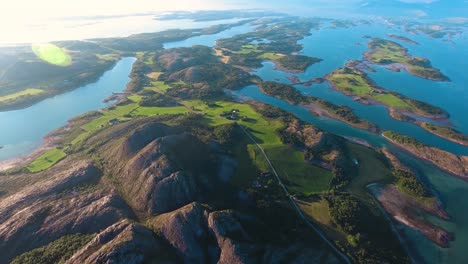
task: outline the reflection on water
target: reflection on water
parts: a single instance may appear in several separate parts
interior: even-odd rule
[[[65,125],[68,120],[73,117],[89,111],[100,109],[105,107],[109,104],[102,101],[114,92],[119,92],[124,90],[130,79],[128,76],[131,70],[135,58],[128,57],[120,60],[111,70],[107,72],[95,83],[90,84],[74,90],[70,92],[47,99],[27,108],[13,111],[4,112],[0,112],[0,146],[4,146],[0,151],[0,160],[15,158],[29,153],[41,144],[43,137],[53,130]]]

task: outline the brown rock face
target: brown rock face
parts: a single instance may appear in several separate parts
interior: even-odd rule
[[[155,139],[138,151],[126,162],[125,166],[121,171],[116,173],[129,197],[129,201],[133,208],[139,213],[145,215],[151,215],[169,212],[200,198],[203,188],[208,186],[200,183],[206,176],[201,169],[202,165],[213,166],[206,163],[206,158],[209,153],[197,139],[189,134],[183,133],[182,134],[166,135]],[[133,136],[129,136],[127,142],[131,140]]]
[[[0,255],[0,263],[5,263],[18,254],[44,245],[64,235],[78,233],[93,233],[105,228],[125,217],[132,216],[122,199],[112,191],[94,190],[83,193],[70,189],[75,186],[97,180],[100,176],[100,171],[89,162],[76,162],[69,170],[51,177],[51,178],[33,185],[0,201],[0,252],[6,252]]]
[[[140,225],[130,223],[128,220],[123,220],[109,227],[100,233],[86,245],[72,256],[66,263],[71,264],[96,263],[116,263],[129,264],[146,263],[151,259],[157,258],[159,263],[164,263],[164,260],[169,257],[174,261],[174,256],[170,256],[171,250],[167,245],[150,230]]]
[[[124,131],[133,128],[132,132],[121,135],[112,141],[102,146],[99,151],[103,156],[106,171],[117,180],[126,199],[139,217],[144,218],[154,215],[172,211],[192,202],[203,200],[217,184],[218,158],[213,152],[212,148],[189,133],[183,132],[182,128],[169,126],[149,119],[149,122],[137,128],[123,126],[117,129]]]
[[[307,244],[294,242],[285,246],[274,246],[256,241],[243,226],[243,218],[256,222],[258,220],[249,216],[244,216],[231,210],[210,212],[207,208],[197,203],[193,203],[175,211],[157,216],[148,222],[152,229],[166,239],[185,263],[309,263],[339,263],[335,256],[329,255],[326,251]]]

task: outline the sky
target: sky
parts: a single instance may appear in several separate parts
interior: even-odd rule
[[[315,15],[336,16],[348,14],[355,15],[363,14],[374,15],[405,15],[410,16],[417,13],[421,16],[433,16],[434,18],[468,16],[468,0],[290,0],[286,1],[282,0],[170,0],[92,0],[0,0],[0,16],[1,22],[33,21],[39,19],[55,17],[110,15],[173,10],[185,10],[259,8],[287,11],[304,15],[311,14]]]
[[[64,39],[74,38],[76,32],[69,32],[74,25],[66,25],[64,21],[56,22],[57,18],[129,15],[139,13],[150,13],[175,10],[191,10],[250,9],[263,9],[284,12],[297,15],[343,18],[366,18],[366,16],[393,16],[423,19],[450,19],[454,21],[468,21],[468,0],[286,0],[162,0],[28,0],[0,0],[0,32],[2,32],[0,43],[29,41],[31,39],[48,39],[54,35],[68,35]],[[120,29],[114,27],[123,27],[122,23],[135,23],[135,26],[141,26],[143,22],[134,20],[130,22],[116,21],[108,21],[106,25],[99,25],[102,32]],[[89,31],[96,29],[88,27]],[[129,29],[134,25],[128,25]]]

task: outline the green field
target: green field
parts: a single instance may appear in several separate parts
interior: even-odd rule
[[[161,93],[159,92],[164,92],[169,89],[171,88],[171,86],[162,81],[152,81],[151,84],[151,86],[148,86],[144,87],[144,90],[147,90],[156,92]]]
[[[116,54],[96,54],[97,57],[101,60],[111,61],[115,61],[119,59],[120,57],[120,55]]]
[[[267,155],[272,162],[279,175],[287,186],[289,191],[292,193],[309,196],[310,195],[323,192],[328,190],[333,176],[332,172],[305,162],[303,153],[292,148],[292,147],[285,145],[267,145],[263,147]]]
[[[336,70],[330,74],[327,78],[334,86],[336,89],[341,91],[349,95],[353,95],[373,100],[381,103],[392,108],[408,111],[414,110],[412,106],[400,98],[392,94],[388,93],[378,93],[374,91],[375,89],[372,85],[367,79],[363,77],[364,73],[360,73],[360,72],[350,67],[346,67],[341,69]]]
[[[424,78],[437,81],[449,81],[449,78],[443,74],[437,69],[432,67],[430,61],[424,58],[410,55],[404,47],[397,43],[389,40],[374,38],[368,45],[372,52],[365,53],[372,63],[386,65],[394,63],[398,63],[405,66],[407,71],[412,74]]]
[[[329,212],[330,211],[327,200],[321,199],[320,200],[311,202],[299,201],[298,204],[302,211],[314,219],[318,222],[324,225],[330,226],[334,225]]]
[[[373,201],[366,186],[372,183],[383,182],[391,183],[394,179],[391,173],[392,173],[388,165],[384,163],[377,152],[364,146],[348,142],[346,146],[350,152],[350,156],[358,161],[358,175],[355,176],[347,187],[348,191],[357,197],[365,201]]]
[[[444,111],[439,108],[404,96],[378,87],[369,79],[365,73],[355,68],[353,64],[349,64],[342,68],[336,70],[327,76],[327,80],[334,86],[334,88],[350,96],[356,96],[380,103],[390,108],[422,115],[422,116],[443,115]]]
[[[193,109],[197,112],[203,113],[208,122],[209,125],[214,126],[235,122],[235,121],[227,119],[219,115],[227,111],[230,111],[234,109],[239,110],[239,115],[244,116],[249,118],[249,121],[236,120],[237,122],[245,127],[249,128],[251,133],[260,144],[281,144],[281,140],[275,131],[283,126],[283,123],[278,120],[268,120],[254,110],[250,105],[233,102],[223,101],[215,101],[216,107],[210,107],[204,102],[197,100],[193,100],[191,101],[187,101],[181,102],[190,109]]]
[[[330,214],[330,209],[328,203],[325,199],[321,198],[316,200],[310,201],[298,200],[297,204],[304,214],[312,219],[317,224],[318,224],[325,233],[327,237],[333,240],[342,242],[346,241],[346,234],[340,229],[336,225],[333,221]]]
[[[44,93],[44,90],[35,88],[30,88],[18,92],[2,96],[0,96],[0,103],[18,99],[18,98],[22,97],[39,95],[40,94]]]
[[[277,60],[284,56],[284,55],[276,53],[268,52],[269,53],[264,53],[259,56],[258,57],[262,59],[275,60]]]
[[[26,168],[32,173],[43,171],[49,168],[61,160],[66,157],[66,153],[63,150],[55,148],[47,151],[42,154],[30,163]]]
[[[237,53],[244,55],[245,55],[253,53],[259,53],[263,51],[259,50],[257,45],[244,45],[240,51]]]
[[[32,48],[33,52],[41,59],[51,64],[64,67],[70,65],[72,62],[72,58],[67,52],[67,51],[53,44],[34,44]]]

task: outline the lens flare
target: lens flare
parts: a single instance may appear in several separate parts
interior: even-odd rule
[[[53,44],[45,43],[47,44],[33,44],[32,47],[33,52],[41,59],[51,64],[64,67],[70,65],[72,61],[72,58],[65,49],[59,47]]]

